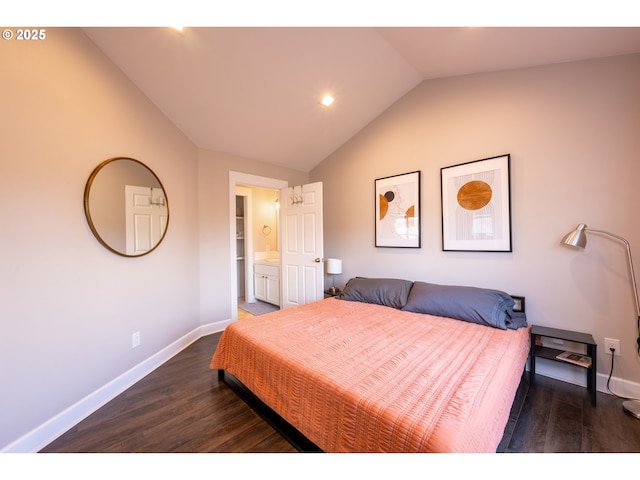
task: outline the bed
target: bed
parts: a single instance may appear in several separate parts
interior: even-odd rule
[[[495,452],[503,436],[529,351],[529,330],[524,313],[514,311],[514,300],[504,292],[470,287],[446,286],[395,279],[368,279],[354,278],[347,283],[341,297],[329,298],[305,305],[235,322],[227,327],[222,334],[210,365],[223,378],[226,371],[294,428],[325,452]]]

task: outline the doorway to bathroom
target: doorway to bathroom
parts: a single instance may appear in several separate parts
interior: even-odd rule
[[[251,204],[244,203],[244,271],[245,299],[254,299],[263,294],[268,303],[279,303],[280,308],[289,308],[323,299],[324,284],[323,275],[324,270],[323,211],[322,182],[289,187],[287,181],[230,171],[229,176],[230,271],[231,321],[238,319],[238,241],[236,227],[236,187],[245,188],[253,192],[254,187],[269,189],[278,192],[279,201],[280,207],[275,225],[277,229],[277,251],[270,250],[256,251],[252,243],[258,233],[267,236],[272,234],[275,227],[263,222],[254,228],[255,220],[248,221],[247,216],[253,217]]]
[[[272,274],[270,279],[262,279],[262,275],[267,276],[262,269],[271,274],[279,272],[280,230],[277,210],[279,190],[288,186],[288,181],[235,172],[229,173],[231,256],[231,309],[232,321],[238,318],[238,305],[243,302],[252,303],[260,302],[262,297],[268,293],[272,303],[263,302],[267,305],[280,308],[273,303],[275,293],[280,297],[280,280],[275,281]],[[256,262],[266,264],[254,272]]]
[[[248,315],[259,315],[280,309],[280,290],[279,213],[279,190],[245,185],[236,185],[236,223],[237,292],[238,300],[238,319]]]

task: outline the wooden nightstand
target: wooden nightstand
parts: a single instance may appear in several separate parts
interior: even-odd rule
[[[591,358],[591,365],[588,367],[578,367],[585,369],[587,376],[587,387],[590,392],[592,405],[596,406],[596,376],[597,346],[591,334],[583,333],[533,325],[531,330],[530,343],[530,386],[534,387],[535,379],[535,368],[536,358],[543,358],[566,364],[567,362],[555,358],[565,350],[536,345],[536,337],[543,337],[572,342],[585,345],[587,351],[586,355]]]

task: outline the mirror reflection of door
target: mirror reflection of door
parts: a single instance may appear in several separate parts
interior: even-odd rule
[[[166,227],[168,219],[168,210],[163,190],[158,188],[125,185],[125,215],[126,255],[141,255],[148,252],[159,242]]]

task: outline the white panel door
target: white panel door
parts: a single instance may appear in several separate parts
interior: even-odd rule
[[[324,298],[324,286],[323,277],[324,273],[323,246],[323,205],[322,182],[318,182],[301,186],[291,187],[280,190],[282,242],[281,249],[281,277],[282,289],[281,308],[288,308],[312,302]]]
[[[126,248],[126,255],[139,255],[149,251],[159,242],[167,225],[168,217],[168,210],[162,189],[136,186],[125,185],[125,204]]]

